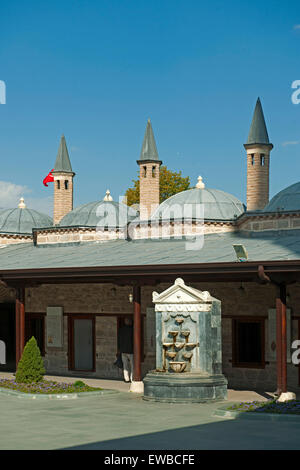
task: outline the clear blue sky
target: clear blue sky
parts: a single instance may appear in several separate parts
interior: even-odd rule
[[[292,82],[300,78],[300,2],[276,0],[210,1],[146,0],[50,1],[17,1],[1,2],[0,19],[0,79],[7,83],[7,104],[0,106],[0,145],[2,190],[9,183],[27,187],[29,201],[37,207],[48,206],[53,188],[43,188],[42,180],[54,165],[61,134],[65,134],[75,176],[75,205],[103,198],[108,187],[115,199],[125,191],[137,174],[137,165],[147,119],[151,118],[160,158],[170,169],[179,170],[195,184],[198,175],[202,175],[207,187],[223,189],[246,201],[246,159],[243,145],[246,141],[257,96],[261,98],[271,142],[275,145],[271,155],[271,196],[284,187],[300,180],[300,107],[291,103]]]

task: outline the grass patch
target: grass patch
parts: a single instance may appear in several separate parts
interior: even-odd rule
[[[282,403],[277,402],[275,399],[273,399],[265,402],[252,401],[254,402],[246,402],[232,405],[227,409],[231,411],[250,412],[268,413],[281,414],[293,414],[300,415],[300,400],[292,400]]]
[[[25,393],[40,394],[55,394],[76,393],[98,391],[102,390],[101,388],[91,387],[81,381],[78,381],[74,383],[65,383],[52,381],[48,381],[44,380],[39,382],[27,383],[19,383],[12,379],[0,379],[0,387],[9,389]]]

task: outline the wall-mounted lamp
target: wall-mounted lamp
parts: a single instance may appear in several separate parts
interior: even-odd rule
[[[131,292],[128,297],[130,303],[134,302],[133,301],[133,295]]]

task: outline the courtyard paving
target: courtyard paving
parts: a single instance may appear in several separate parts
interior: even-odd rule
[[[0,449],[92,449],[115,450],[139,449],[146,450],[249,449],[300,449],[300,418],[293,420],[283,419],[271,421],[260,416],[258,421],[251,419],[234,419],[213,416],[215,411],[223,402],[216,404],[165,404],[144,402],[140,396],[128,392],[128,385],[122,382],[91,379],[84,379],[87,383],[117,390],[116,394],[64,400],[36,400],[20,398],[0,394],[0,412],[2,428],[0,435]],[[255,395],[262,400],[267,399],[267,394],[255,394],[255,392],[240,392],[230,391],[230,401],[241,401],[241,396],[247,401]],[[74,380],[74,378],[55,377],[56,380]],[[2,378],[9,374],[0,374]]]

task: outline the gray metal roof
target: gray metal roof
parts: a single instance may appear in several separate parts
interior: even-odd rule
[[[73,173],[71,165],[67,148],[66,141],[64,135],[62,135],[58,152],[54,168],[54,172],[60,172]]]
[[[251,125],[249,134],[247,144],[270,144],[266,125],[263,112],[261,103],[259,97],[255,107],[253,118]]]
[[[300,210],[300,181],[284,189],[275,195],[263,210],[263,212],[267,212],[298,211]]]
[[[73,226],[92,227],[124,227],[129,222],[137,218],[137,212],[127,205],[113,201],[106,201],[102,200],[81,205],[64,216],[59,225],[67,227]]]
[[[32,235],[32,229],[37,227],[42,228],[49,227],[53,225],[52,219],[48,215],[44,214],[32,209],[26,208],[16,208],[14,209],[8,209],[0,211],[0,233],[17,234],[28,234]]]
[[[151,161],[159,161],[159,159],[156,145],[153,131],[150,119],[148,119],[141,151],[140,156],[140,160]]]
[[[161,203],[152,216],[151,219],[156,220],[163,219],[168,220],[171,218],[178,219],[189,217],[195,219],[200,219],[199,203],[204,205],[204,220],[225,221],[233,220],[245,212],[245,207],[241,201],[234,196],[230,194],[220,190],[206,188],[202,189],[195,188],[178,193]]]
[[[197,246],[190,242],[190,246],[186,244],[187,240],[144,240],[134,241],[118,240],[99,243],[95,242],[69,245],[59,245],[37,246],[30,244],[7,245],[0,249],[0,271],[5,270],[75,267],[99,267],[122,266],[161,265],[167,264],[210,263],[235,262],[236,258],[232,244],[243,244],[249,254],[249,261],[273,261],[300,260],[300,230],[291,230],[256,234],[251,236],[228,233],[206,235],[204,239],[204,245],[202,249],[189,249]]]

